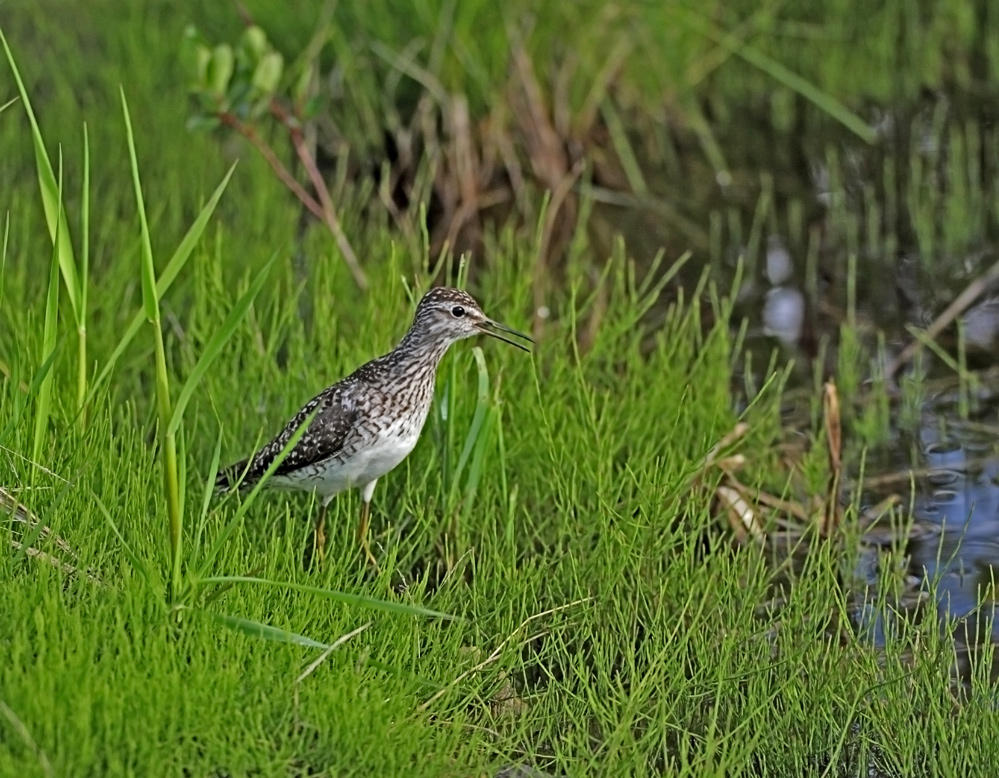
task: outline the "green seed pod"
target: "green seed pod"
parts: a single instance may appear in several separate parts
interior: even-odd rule
[[[208,69],[207,84],[212,93],[219,97],[224,96],[227,92],[234,67],[234,58],[232,48],[227,44],[222,44],[214,48]]]
[[[212,54],[210,49],[206,44],[203,37],[194,26],[189,25],[185,30],[181,43],[179,55],[180,61],[185,73],[189,80],[191,89],[199,90],[206,88],[207,73]]]
[[[254,25],[245,29],[241,37],[240,44],[241,49],[247,56],[251,64],[257,63],[267,52],[269,47],[267,38],[265,32],[258,26]]]
[[[262,95],[272,95],[278,87],[283,70],[283,59],[280,53],[274,51],[270,51],[262,57],[253,74],[252,85]]]
[[[208,72],[212,56],[211,50],[206,45],[199,45],[194,53],[195,58],[194,63],[194,81],[196,85],[203,89],[207,86]]]

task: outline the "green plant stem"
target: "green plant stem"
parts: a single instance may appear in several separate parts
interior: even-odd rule
[[[157,397],[159,413],[159,422],[163,435],[162,464],[167,505],[169,529],[171,581],[170,597],[174,602],[179,597],[182,585],[182,513],[178,477],[178,465],[175,433],[170,431],[171,409],[169,391],[169,381],[166,370],[166,359],[160,322],[158,316],[152,323],[155,331],[156,369]]]
[[[78,415],[77,420],[81,430],[85,429],[87,419],[86,408],[88,388],[87,331],[86,320],[89,265],[89,199],[90,177],[89,135],[85,123],[83,130],[84,148],[83,180],[81,202],[81,243],[79,283],[79,310],[76,318],[78,339],[77,411]]]

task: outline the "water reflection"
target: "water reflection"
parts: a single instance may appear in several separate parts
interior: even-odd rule
[[[762,314],[763,322],[763,334],[775,337],[787,346],[796,345],[801,337],[805,319],[805,298],[801,291],[792,286],[780,286],[769,289],[766,295]]]
[[[999,644],[999,620],[994,618],[999,559],[999,426],[991,431],[987,425],[965,425],[929,415],[919,431],[917,460],[911,467],[930,470],[925,477],[915,479],[913,517],[921,529],[908,544],[908,573],[921,581],[934,583],[935,605],[940,624],[957,623],[957,669],[964,680],[970,679],[973,648],[988,641]],[[897,626],[892,617],[880,612],[869,600],[861,604],[856,615],[861,632],[881,647]],[[876,552],[872,552],[855,572],[860,584],[877,585]],[[994,663],[990,673],[994,679],[999,673],[999,664]],[[989,415],[995,419],[995,408]]]

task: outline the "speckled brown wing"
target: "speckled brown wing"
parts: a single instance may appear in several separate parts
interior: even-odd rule
[[[305,433],[276,469],[273,475],[285,475],[335,456],[341,451],[357,424],[358,410],[352,401],[352,381],[348,379],[327,389],[307,403],[275,438],[258,451],[250,460],[244,460],[220,471],[216,480],[216,488],[223,492],[230,490],[238,482],[241,488],[251,488],[264,474],[273,461],[281,452],[298,429],[318,407],[319,409]]]

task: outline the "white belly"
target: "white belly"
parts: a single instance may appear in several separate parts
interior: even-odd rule
[[[419,432],[399,434],[395,429],[389,428],[368,446],[360,450],[341,466],[341,470],[346,478],[345,488],[364,485],[388,473],[401,463],[411,453],[419,438]]]
[[[311,471],[294,477],[276,476],[272,479],[272,485],[279,488],[313,491],[325,498],[329,498],[347,489],[366,486],[398,466],[413,449],[418,441],[421,429],[412,425],[396,423],[382,430],[374,439],[342,460],[332,459],[308,469]]]

